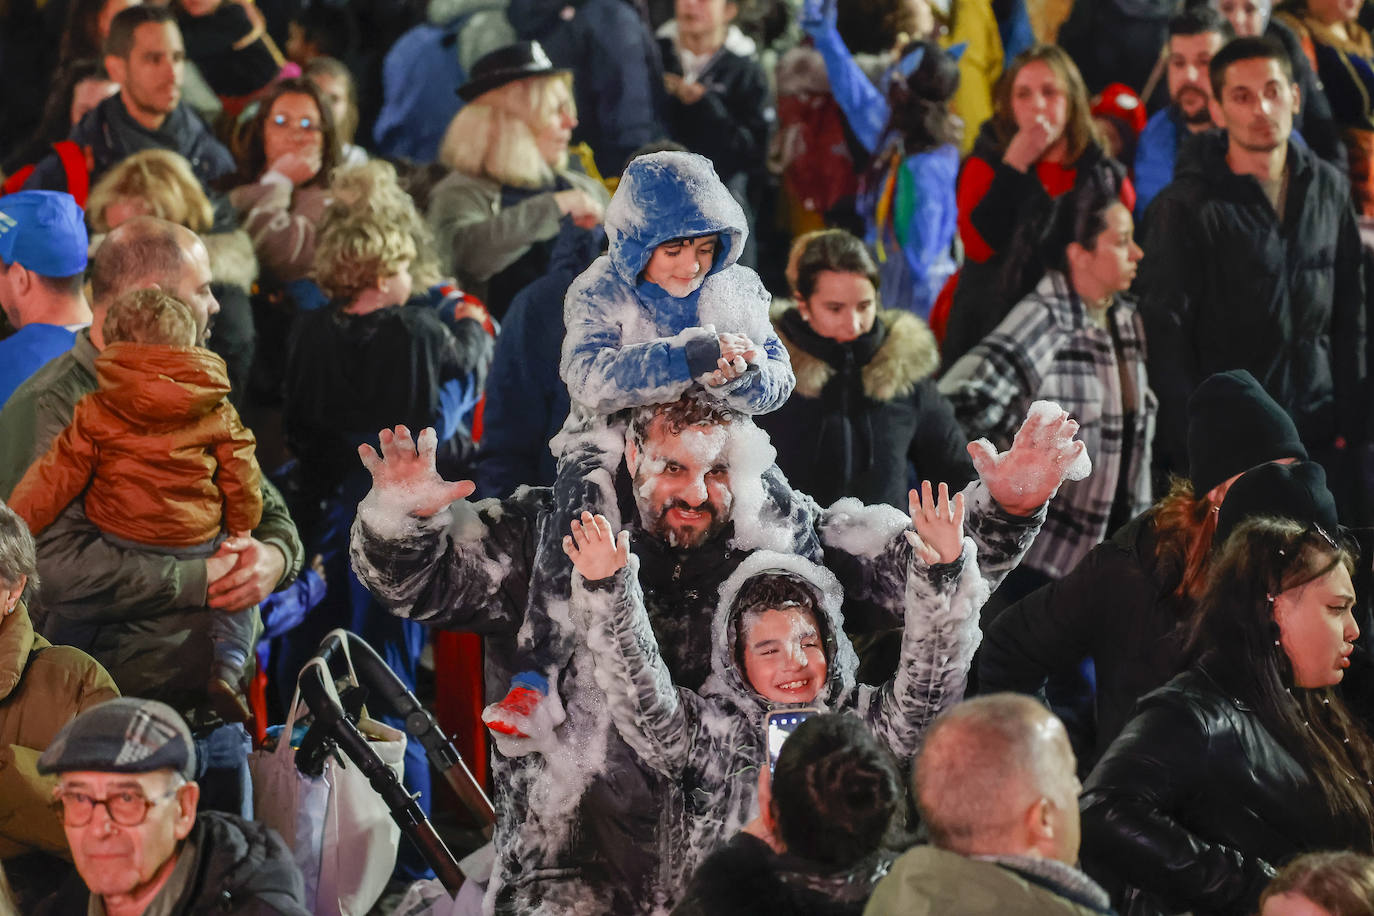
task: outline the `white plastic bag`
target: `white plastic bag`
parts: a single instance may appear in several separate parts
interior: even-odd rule
[[[309,778],[296,769],[291,737],[298,714],[303,713],[298,684],[277,748],[250,754],[256,812],[259,820],[278,832],[291,849],[306,881],[306,907],[317,916],[364,916],[379,899],[394,868],[401,831],[384,802],[352,760],[327,758],[320,778]],[[373,749],[400,779],[406,743],[405,733],[367,717],[365,709],[357,724]],[[322,659],[313,657],[302,672],[316,666],[331,698],[338,703],[331,674]],[[350,661],[350,676],[356,684]]]

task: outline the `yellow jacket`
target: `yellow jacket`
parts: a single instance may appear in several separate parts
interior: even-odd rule
[[[939,42],[945,49],[960,43],[968,44],[959,62],[960,84],[952,100],[952,108],[964,122],[963,138],[960,144],[961,156],[965,156],[971,151],[980,127],[993,113],[993,91],[1004,67],[1004,56],[998,25],[989,0],[950,0],[950,20],[941,30]]]

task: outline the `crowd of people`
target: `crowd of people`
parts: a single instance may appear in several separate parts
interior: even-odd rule
[[[10,0],[0,8],[0,460],[0,914],[338,913],[309,837],[269,829],[253,750],[294,745],[296,678],[332,629],[351,630],[424,699],[466,708],[496,823],[444,891],[419,846],[402,839],[365,907],[378,914],[1058,914],[1374,915],[1374,592],[1374,103],[1374,7],[1354,0],[1144,0],[434,0],[399,3],[220,0]],[[408,741],[397,774],[424,813],[437,802],[425,747]],[[436,635],[476,633],[481,652],[462,657]],[[453,671],[480,665],[478,695],[462,694]]]

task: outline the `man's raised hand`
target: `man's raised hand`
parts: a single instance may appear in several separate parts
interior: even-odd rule
[[[466,499],[476,488],[471,481],[447,482],[440,477],[435,466],[437,436],[433,428],[426,427],[415,441],[407,427],[402,425],[393,430],[384,429],[379,432],[381,455],[369,444],[359,445],[359,457],[372,476],[374,493],[381,499],[418,517],[430,517],[456,500]]]
[[[1050,401],[1036,401],[1032,405],[1009,450],[1000,455],[985,438],[969,444],[968,450],[977,471],[993,499],[1010,515],[1031,516],[1053,496],[1064,481],[1084,479],[1092,470],[1085,443],[1073,439],[1079,427],[1062,408]]]

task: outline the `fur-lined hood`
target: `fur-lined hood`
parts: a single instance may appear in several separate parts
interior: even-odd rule
[[[887,309],[879,312],[879,317],[887,328],[887,335],[876,355],[862,370],[864,392],[872,401],[885,402],[910,395],[918,382],[932,375],[939,366],[938,344],[928,326],[916,315],[901,310]],[[793,300],[774,300],[770,315],[779,337],[789,352],[796,381],[795,394],[816,399],[835,373],[835,369],[823,360],[808,352],[787,337],[780,320],[783,314],[797,306]]]
[[[259,264],[249,235],[241,228],[229,232],[201,234],[201,240],[205,244],[209,257],[212,276],[215,282],[251,290],[259,275]]]
[[[213,281],[241,288],[250,292],[259,275],[259,264],[249,235],[242,228],[225,232],[200,234],[199,237],[207,249]],[[88,250],[92,257],[108,233],[97,233],[90,236]]]

